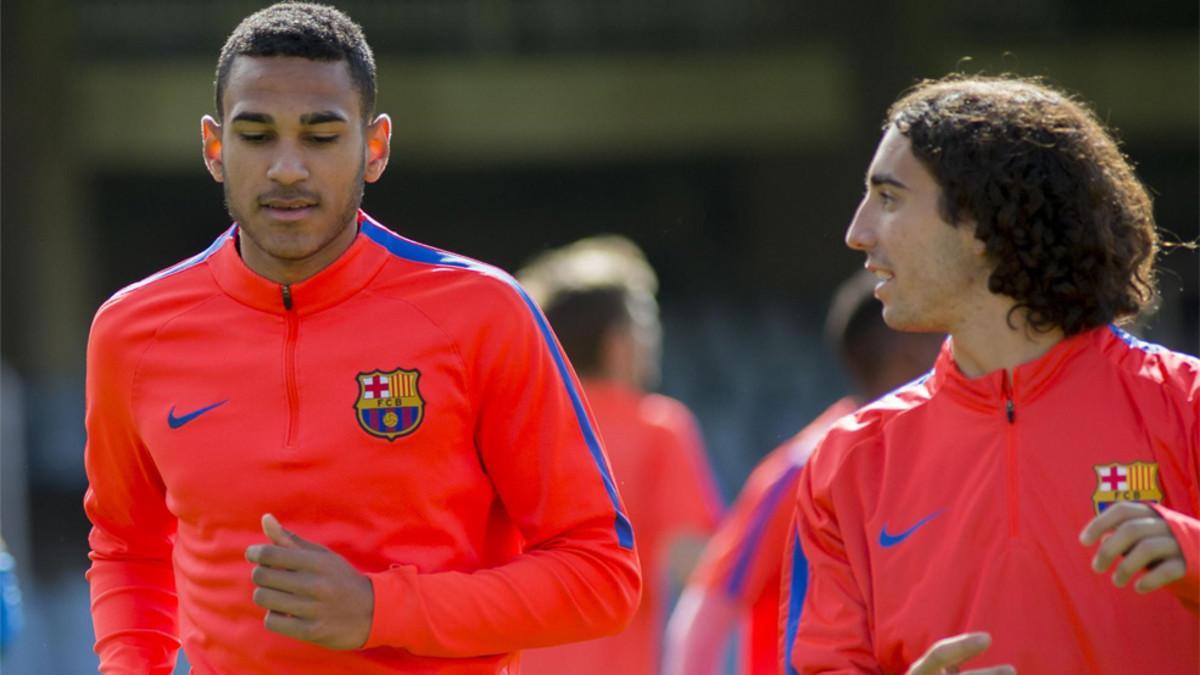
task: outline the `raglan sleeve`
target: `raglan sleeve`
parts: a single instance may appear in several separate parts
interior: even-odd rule
[[[84,499],[85,512],[93,525],[89,537],[91,564],[86,576],[90,584],[91,609],[101,672],[126,674],[172,673],[179,645],[177,622],[177,603],[171,559],[176,521],[167,509],[164,486],[150,455],[138,435],[131,406],[135,346],[118,320],[102,308],[93,324],[88,345],[86,371],[86,429],[85,466],[89,484]]]
[[[539,309],[514,285],[494,294],[479,334],[461,346],[471,381],[467,386],[478,408],[475,438],[480,458],[506,512],[521,532],[524,551],[505,565],[471,572],[419,573],[410,566],[369,575],[376,593],[376,615],[365,647],[390,645],[424,656],[462,657],[509,652],[616,634],[629,622],[639,602],[641,581],[633,534],[585,399],[571,367]]]
[[[1182,512],[1156,504],[1151,505],[1166,522],[1181,548],[1185,562],[1185,576],[1165,587],[1192,611],[1200,613],[1200,519]],[[1188,476],[1190,507],[1192,514],[1200,514],[1200,374],[1200,366],[1194,366],[1190,372],[1190,395],[1186,400],[1184,425],[1184,437],[1180,443],[1180,450],[1173,462],[1184,469]]]
[[[867,619],[867,605],[848,555],[839,518],[852,518],[850,510],[835,510],[834,488],[838,478],[835,466],[839,447],[845,443],[837,433],[830,433],[801,472],[791,534],[784,560],[781,619],[784,623],[783,660],[786,673],[879,673],[880,667],[873,654],[873,642]]]

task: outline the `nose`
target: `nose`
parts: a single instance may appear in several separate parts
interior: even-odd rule
[[[861,251],[868,251],[876,245],[876,236],[873,219],[870,214],[867,198],[860,204],[845,234],[845,243],[851,249]]]
[[[308,178],[308,173],[302,152],[297,148],[281,142],[278,153],[274,157],[268,170],[267,177],[274,182],[283,185],[292,185],[303,181]]]

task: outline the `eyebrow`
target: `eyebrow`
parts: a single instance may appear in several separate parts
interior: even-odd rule
[[[333,111],[323,111],[319,112],[305,114],[300,117],[301,124],[309,126],[335,122],[348,122],[347,118],[340,113]]]
[[[236,115],[231,122],[246,122],[264,124],[269,125],[273,123],[273,118],[269,115],[261,113],[249,112],[243,112]]]
[[[307,126],[338,122],[348,122],[347,118],[341,113],[334,111],[321,111],[300,115],[301,124]],[[253,112],[241,112],[233,118],[232,122],[245,122],[269,125],[274,124],[274,118],[268,114]]]
[[[890,174],[884,173],[873,174],[867,179],[871,187],[877,187],[883,185],[890,185],[899,189],[908,190],[908,186]]]

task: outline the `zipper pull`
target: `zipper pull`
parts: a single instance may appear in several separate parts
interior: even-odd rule
[[[1006,400],[1006,413],[1007,419],[1010,424],[1015,422],[1015,408],[1013,400],[1011,398]]]
[[[292,298],[289,284],[285,284],[281,286],[282,300],[284,306],[286,310],[291,310],[293,306]]]

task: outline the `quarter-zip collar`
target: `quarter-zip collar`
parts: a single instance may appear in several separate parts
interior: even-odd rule
[[[386,262],[389,253],[362,234],[361,226],[368,217],[361,209],[357,217],[359,232],[349,248],[327,267],[306,280],[287,286],[293,310],[300,315],[311,314],[342,302],[366,286]],[[263,311],[279,314],[285,314],[283,285],[265,278],[250,269],[239,255],[236,238],[239,233],[236,223],[221,248],[209,259],[208,263],[217,283],[226,293],[245,304]]]
[[[1065,366],[1078,357],[1091,343],[1113,338],[1108,327],[1099,327],[1062,340],[1040,356],[1013,369],[1010,379],[1006,369],[1001,368],[976,378],[969,378],[960,369],[954,360],[952,338],[946,340],[937,358],[933,372],[927,383],[931,394],[943,391],[966,406],[981,412],[1004,410],[1009,402],[1016,401],[1026,404],[1037,398],[1044,389],[1056,379]]]

